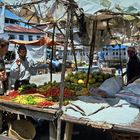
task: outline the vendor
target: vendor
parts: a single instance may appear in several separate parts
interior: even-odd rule
[[[129,60],[127,64],[126,72],[127,78],[127,84],[131,83],[137,79],[140,78],[140,61],[137,55],[136,48],[134,47],[128,47],[127,53],[128,53]],[[124,72],[123,76],[125,74]]]
[[[34,64],[33,60],[29,59],[27,56],[27,50],[25,46],[24,45],[20,45],[17,52],[19,56],[13,63],[11,68],[10,75],[12,77],[16,79],[14,86],[14,89],[17,90],[18,90],[18,89],[21,85],[25,85],[29,84],[29,82],[31,74],[31,69],[34,65]]]
[[[6,91],[8,87],[8,81],[6,71],[4,59],[5,54],[8,52],[8,48],[9,42],[5,40],[2,38],[0,38],[0,94],[4,94]]]

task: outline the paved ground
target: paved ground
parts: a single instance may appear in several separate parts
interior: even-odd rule
[[[34,83],[38,86],[39,85],[43,85],[45,81],[46,82],[50,81],[50,73],[46,73],[48,74],[43,74],[31,76],[30,83]],[[53,73],[52,76],[52,81],[56,80],[54,81],[59,82],[61,81],[61,73]]]

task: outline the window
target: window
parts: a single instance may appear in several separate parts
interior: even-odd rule
[[[10,19],[10,24],[16,24],[17,21],[13,19]]]
[[[7,18],[5,18],[5,23],[9,23],[9,19]]]
[[[9,36],[9,39],[15,39],[15,35],[11,34],[7,35]]]
[[[24,40],[24,35],[19,35],[19,40]]]
[[[37,35],[36,39],[37,37],[37,40],[41,38],[41,36]]]
[[[32,41],[33,40],[33,36],[31,35],[29,35],[28,38],[29,41]]]

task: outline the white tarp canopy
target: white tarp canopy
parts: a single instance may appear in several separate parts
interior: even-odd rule
[[[13,6],[12,6],[15,13],[23,17],[31,22],[37,22],[43,23],[49,20],[58,20],[58,19],[63,17],[63,16],[66,12],[67,8],[66,8],[69,3],[69,1],[60,0],[34,0],[36,1],[26,0],[4,0],[8,3],[6,4],[15,5]],[[140,14],[140,5],[139,0],[74,0],[76,1],[70,0],[70,2],[74,4],[74,5],[78,5],[78,7],[83,9],[85,14],[89,14],[93,15],[96,12],[100,10],[106,10],[104,9],[110,10],[114,12],[130,14]]]

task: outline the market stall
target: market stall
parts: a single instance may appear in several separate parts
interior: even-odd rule
[[[113,82],[114,77],[110,78],[105,81],[97,88],[90,89],[90,96],[82,96],[78,97],[78,100],[74,101],[70,104],[65,107],[63,107],[63,114],[61,117],[62,121],[66,122],[65,132],[64,137],[65,140],[69,140],[72,139],[73,126],[78,124],[79,125],[86,125],[87,127],[91,127],[95,129],[97,128],[106,131],[110,132],[111,135],[113,140],[135,139],[138,140],[140,137],[140,130],[139,132],[140,124],[140,116],[139,105],[140,107],[139,98],[139,87],[140,89],[139,83],[139,79],[132,83],[126,86],[124,86],[120,88],[119,85],[120,81],[116,82]]]
[[[115,15],[122,15],[122,13],[118,13],[116,14],[113,12],[110,13],[110,10],[108,14],[105,9],[105,13],[107,13],[107,15],[105,17],[99,12],[101,15],[101,17],[97,17],[97,13],[93,16],[93,12],[92,10],[91,18],[89,17],[91,24],[88,24],[86,25],[92,28],[88,28],[88,34],[85,34],[87,36],[82,36],[86,39],[87,39],[90,47],[90,56],[88,74],[88,78],[86,79],[86,83],[83,83],[84,81],[83,82],[82,80],[82,84],[86,84],[87,87],[89,81],[90,75],[90,68],[92,61],[95,48],[98,42],[96,40],[97,29],[99,29],[98,26],[97,27],[99,21],[105,20],[105,28],[108,30],[106,30],[111,36],[110,26],[111,28],[109,21],[112,17],[118,17]],[[62,108],[64,96],[64,89],[65,83],[64,79],[65,75],[65,66],[66,62],[67,50],[69,35],[73,35],[70,32],[72,31],[73,25],[72,26],[73,20],[73,13],[76,9],[77,11],[78,6],[75,1],[63,2],[64,1],[59,2],[61,9],[63,5],[67,7],[65,12],[64,13],[63,18],[66,12],[67,13],[66,28],[66,32],[64,49],[64,53],[63,62],[61,79],[60,92],[62,94],[59,94],[60,98],[59,102],[59,106],[58,110],[62,112]],[[69,122],[76,123],[85,124],[83,125],[87,124],[87,121],[87,120],[82,121],[76,118],[77,117],[72,117],[68,115],[62,115],[62,118],[58,117],[58,123],[57,140],[61,139],[60,138],[61,130],[61,121],[63,120],[67,122],[65,137],[65,139],[70,139],[71,137],[68,133],[73,130],[72,129],[71,124],[69,124]],[[37,10],[35,6],[33,6],[33,8],[35,12],[32,12],[30,6],[33,4],[37,4],[41,2],[39,1],[34,3],[32,2],[27,5],[24,5],[28,7],[29,8],[21,7],[22,12],[19,12],[27,16],[29,20],[33,19],[34,18],[39,24],[39,17],[41,22],[43,18],[42,17],[45,16],[44,21],[46,21],[46,17],[50,20],[52,17],[48,17],[48,15],[41,14],[41,19],[39,16],[39,14],[34,14]],[[116,128],[124,130],[124,129],[129,131],[130,132],[137,132],[139,133],[138,129],[140,128],[128,125],[122,127],[121,125],[120,128],[117,124],[116,127]],[[101,124],[99,125],[97,120],[96,125],[94,123],[93,127],[97,127],[105,129],[112,129],[115,125],[113,124],[104,124],[106,125]],[[54,13],[51,14],[53,15],[50,14],[52,11],[54,12],[54,8],[58,3],[56,2],[52,7],[53,10],[50,10],[49,14],[53,16]],[[29,13],[27,15],[27,9],[28,11],[29,12],[31,12],[32,16],[28,16]],[[85,30],[82,29],[80,33],[83,35]],[[108,5],[109,4],[105,3],[101,5],[107,7],[106,4]],[[83,13],[78,17],[79,19],[80,22],[82,18],[80,17]],[[56,21],[60,18],[55,17],[54,20],[55,21]],[[110,6],[115,5],[115,3],[110,3]],[[71,42],[73,42],[73,36],[71,36]],[[89,124],[93,124],[93,121],[89,122],[88,123]],[[3,106],[6,106],[7,106],[7,103],[5,105],[2,101]],[[122,9],[119,10],[120,7],[117,8],[117,10],[122,11]],[[16,112],[16,108],[12,108],[14,109],[12,110]],[[83,21],[81,26],[85,25]],[[28,107],[26,105],[24,109]],[[6,111],[9,109],[6,107]],[[44,6],[47,3],[44,4],[44,1],[43,2]],[[104,35],[103,32],[100,34]],[[85,37],[89,37],[89,39],[88,39]],[[36,15],[35,18],[33,15]],[[84,39],[81,41],[85,41]],[[96,11],[97,10],[93,11],[96,12]],[[101,36],[102,38],[104,37],[102,36]],[[15,106],[15,104],[12,105]],[[29,110],[31,109],[29,108],[28,108]],[[61,16],[62,18],[62,13]],[[55,28],[54,31],[55,33]]]
[[[84,119],[81,118],[81,119],[67,115],[64,115],[61,117],[62,121],[66,122],[65,132],[64,136],[64,140],[70,140],[72,139],[73,127],[76,123],[76,125],[84,125],[88,127],[93,127],[91,128],[95,129],[97,128],[102,130],[104,131],[108,131],[112,133],[112,136],[113,140],[120,140],[118,139],[124,140],[126,137],[128,140],[130,139],[134,139],[138,140],[140,136],[140,115],[139,113],[137,120],[134,120],[134,122],[132,124],[123,126],[123,125],[104,124],[104,123],[99,124],[99,122],[95,122]]]
[[[2,126],[3,123],[2,118],[2,112],[4,111],[14,114],[28,116],[33,118],[37,118],[47,120],[49,123],[49,129],[50,130],[46,130],[46,134],[47,132],[48,131],[49,133],[49,139],[52,140],[56,139],[56,131],[54,131],[55,128],[54,123],[56,120],[58,116],[58,109],[56,108],[47,108],[39,107],[31,105],[25,105],[13,102],[8,100],[0,99],[0,111],[1,109],[0,116],[0,122],[2,128]],[[8,137],[10,137],[9,134]],[[0,129],[3,129],[1,128]]]

